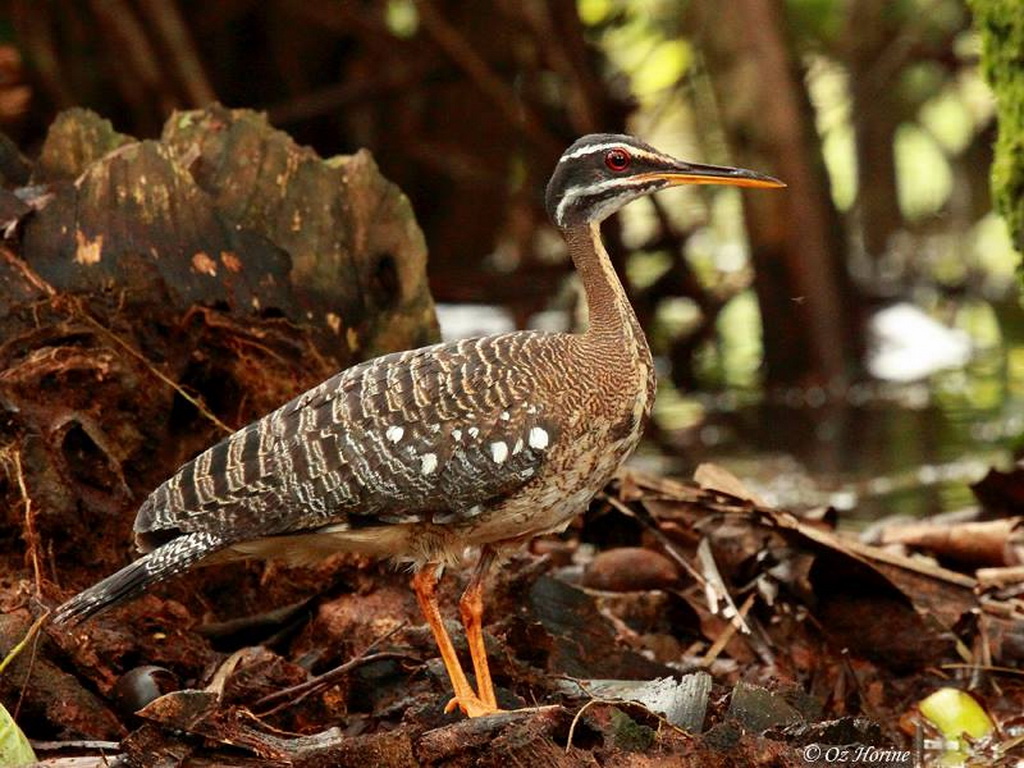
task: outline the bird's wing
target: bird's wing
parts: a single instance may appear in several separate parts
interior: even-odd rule
[[[424,521],[447,522],[476,515],[486,505],[527,483],[543,468],[550,447],[558,438],[557,423],[540,399],[535,368],[515,362],[549,356],[560,335],[517,333],[456,342],[388,355],[345,370],[197,456],[155,491],[140,508],[135,527],[139,544],[146,551],[184,532],[209,531],[226,543],[311,529],[338,523],[356,526]]]

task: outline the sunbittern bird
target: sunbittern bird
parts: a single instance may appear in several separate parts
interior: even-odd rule
[[[589,314],[589,330],[580,334],[522,331],[445,343],[384,356],[346,369],[190,460],[143,502],[134,525],[136,542],[144,556],[58,607],[55,622],[78,621],[135,596],[149,585],[203,563],[258,556],[305,563],[340,550],[410,561],[416,570],[412,584],[455,690],[451,703],[472,717],[497,711],[482,635],[483,581],[494,560],[538,535],[563,530],[634,450],[653,405],[656,379],[647,342],[601,240],[600,222],[633,199],[679,184],[719,184],[750,187],[784,187],[776,179],[746,170],[681,162],[630,136],[603,134],[579,138],[561,157],[546,189],[546,210],[563,235],[585,291]],[[443,565],[456,562],[467,547],[481,548],[480,559],[459,604],[477,683],[472,689],[440,616],[436,591]]]

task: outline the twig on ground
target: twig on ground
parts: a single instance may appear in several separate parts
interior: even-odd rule
[[[387,659],[409,659],[407,654],[392,652],[371,653],[372,650],[393,636],[407,625],[405,621],[375,640],[356,656],[337,667],[297,685],[288,687],[262,697],[253,704],[253,710],[260,711],[262,715],[270,715],[285,706],[295,704],[312,694],[330,687],[343,678],[354,669],[364,664]],[[270,709],[264,710],[268,705]]]

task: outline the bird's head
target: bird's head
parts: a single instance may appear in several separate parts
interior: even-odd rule
[[[774,178],[744,169],[684,162],[663,153],[631,136],[619,134],[591,134],[578,139],[563,153],[549,182],[546,193],[546,207],[551,220],[562,229],[576,224],[599,222],[632,200],[668,187],[686,184],[713,184],[749,187],[784,187],[784,183]]]

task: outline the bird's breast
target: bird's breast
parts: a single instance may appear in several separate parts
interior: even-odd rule
[[[465,539],[475,545],[525,541],[537,535],[562,530],[606,484],[637,446],[651,411],[654,399],[654,379],[652,366],[635,365],[616,381],[604,381],[602,386],[578,387],[575,393],[587,396],[574,398],[571,407],[564,409],[558,438],[552,442],[544,467],[533,480],[474,520],[464,534]]]

